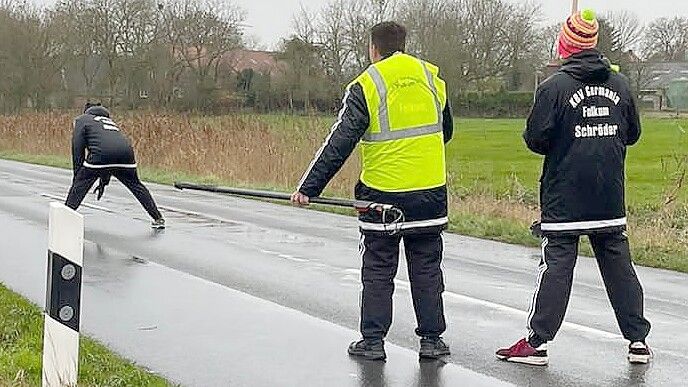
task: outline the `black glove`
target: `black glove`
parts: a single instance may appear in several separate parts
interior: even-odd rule
[[[111,176],[109,173],[105,173],[101,175],[99,179],[99,183],[93,193],[98,195],[97,196],[97,200],[99,201],[102,197],[105,191],[106,186],[110,183]]]
[[[534,221],[532,225],[530,226],[530,230],[532,235],[538,238],[542,238],[544,235],[541,228],[541,222],[539,221]]]

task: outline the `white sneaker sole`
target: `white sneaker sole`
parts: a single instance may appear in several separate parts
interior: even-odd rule
[[[509,357],[509,358],[502,356],[497,356],[498,359],[503,360],[509,362],[529,365],[540,366],[547,366],[549,361],[548,357],[539,357],[534,356],[526,357]]]
[[[629,354],[628,357],[628,361],[632,364],[648,364],[651,358],[651,355],[641,355]]]

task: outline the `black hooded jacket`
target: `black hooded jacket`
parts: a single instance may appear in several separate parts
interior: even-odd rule
[[[136,168],[136,163],[133,149],[129,141],[112,119],[108,110],[101,106],[94,106],[87,109],[84,114],[76,118],[74,125],[74,130],[72,144],[73,166],[75,174],[81,167],[94,168]],[[87,149],[89,155],[85,155]]]
[[[626,78],[612,70],[608,61],[596,50],[587,50],[569,58],[557,72],[540,85],[537,91],[535,103],[527,123],[524,139],[529,149],[545,157],[541,181],[540,197],[542,213],[542,228],[544,233],[561,233],[584,234],[622,230],[626,226],[624,175],[626,147],[637,143],[641,131],[639,118],[634,98]]]

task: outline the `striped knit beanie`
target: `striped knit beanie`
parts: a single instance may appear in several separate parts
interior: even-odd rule
[[[590,9],[586,9],[570,16],[562,26],[562,30],[559,36],[558,51],[561,58],[565,59],[584,50],[596,48],[598,41],[598,37],[599,25],[594,11]]]

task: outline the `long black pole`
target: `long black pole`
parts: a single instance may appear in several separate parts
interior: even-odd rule
[[[292,195],[285,193],[268,191],[226,187],[221,187],[210,185],[205,185],[182,182],[175,182],[174,187],[183,191],[184,189],[201,191],[228,194],[235,196],[290,201]],[[310,199],[310,203],[341,207],[354,208],[358,210],[370,209],[373,204],[372,202],[357,201],[348,199],[336,198],[316,197]]]

